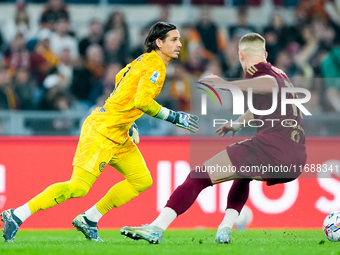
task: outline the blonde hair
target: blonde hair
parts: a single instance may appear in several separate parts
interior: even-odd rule
[[[259,55],[264,56],[266,51],[265,44],[265,38],[259,34],[257,33],[248,33],[241,38],[239,42],[239,51],[240,51],[246,54]]]

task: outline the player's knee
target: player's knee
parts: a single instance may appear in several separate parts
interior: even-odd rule
[[[139,193],[143,192],[151,186],[153,182],[151,175],[148,172],[148,174],[134,181],[132,184],[133,185],[135,190]]]
[[[82,197],[84,196],[88,193],[89,189],[85,187],[80,187],[76,190],[77,191],[73,193],[74,197]]]
[[[71,198],[83,197],[84,196],[87,194],[90,188],[90,186],[85,183],[84,183],[80,181],[75,180],[71,180],[70,182]]]
[[[150,174],[145,178],[144,185],[144,189],[143,191],[149,188],[149,186],[150,188],[153,182],[153,180]]]
[[[69,182],[60,182],[62,183],[57,183],[50,186],[45,190],[47,194],[52,194],[54,200],[59,204],[64,202],[71,197],[71,194]],[[45,207],[44,206],[40,209],[44,209],[42,210],[49,208],[49,206]]]

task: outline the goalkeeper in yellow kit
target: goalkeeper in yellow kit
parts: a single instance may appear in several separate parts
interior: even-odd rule
[[[135,120],[139,118],[145,113],[151,116],[171,122],[176,125],[195,133],[198,128],[198,117],[182,112],[176,112],[161,106],[154,100],[162,89],[166,73],[166,65],[173,59],[177,59],[181,45],[178,32],[175,25],[163,22],[159,22],[152,26],[145,41],[146,52],[121,70],[116,77],[116,87],[103,106],[98,108],[87,118],[83,124],[79,141],[73,162],[74,169],[70,180],[65,182],[53,184],[25,204],[15,209],[4,210],[1,214],[4,225],[3,236],[6,242],[13,242],[20,225],[30,216],[40,210],[48,209],[69,199],[86,195],[107,164],[119,171],[126,179],[114,185],[100,201],[84,213],[77,216],[72,222],[73,226],[83,233],[88,240],[101,241],[97,231],[97,223],[102,216],[114,207],[118,207],[126,203],[151,186],[152,180],[150,173],[140,152],[128,133]]]

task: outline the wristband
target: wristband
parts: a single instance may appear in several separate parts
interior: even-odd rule
[[[157,115],[155,115],[156,118],[168,121],[174,123],[176,118],[176,112],[165,107],[161,107],[161,108]]]
[[[238,123],[232,125],[232,130],[236,132],[242,129],[243,127],[243,125]]]

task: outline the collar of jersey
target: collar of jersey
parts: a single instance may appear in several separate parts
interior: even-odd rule
[[[151,54],[153,54],[157,56],[157,59],[158,57],[163,64],[165,68],[166,67],[162,59],[158,53],[154,50],[153,51],[152,49]]]

